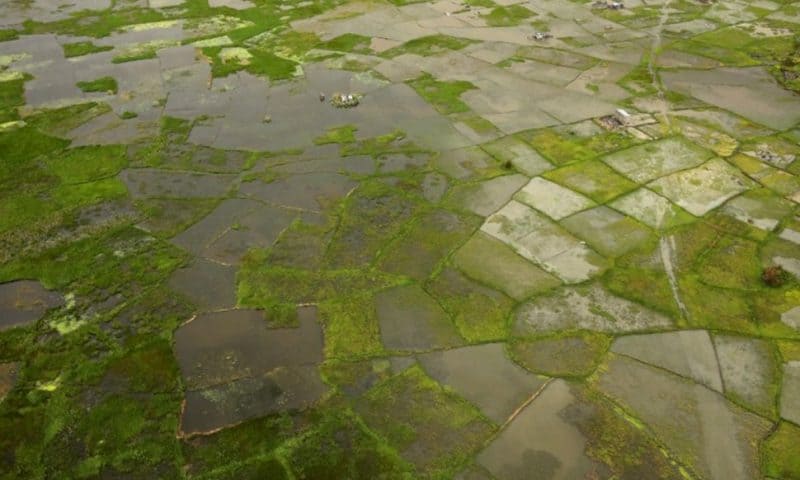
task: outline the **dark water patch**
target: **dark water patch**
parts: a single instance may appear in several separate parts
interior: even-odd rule
[[[26,280],[22,280],[0,285],[0,330],[31,324],[44,316],[47,310],[63,305],[64,301],[62,296],[46,289],[38,282]]]

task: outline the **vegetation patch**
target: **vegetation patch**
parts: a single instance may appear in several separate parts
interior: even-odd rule
[[[100,235],[53,248],[33,256],[17,258],[0,266],[0,282],[23,278],[39,279],[48,289],[72,292],[76,295],[90,295],[97,292],[111,293],[125,290],[131,297],[146,286],[158,283],[184,262],[184,254],[175,247],[147,236],[140,230],[127,226],[123,226]]]
[[[466,39],[438,34],[418,38],[407,42],[399,46],[390,49],[382,53],[382,57],[391,58],[404,54],[413,54],[423,56],[431,56],[455,50],[460,50],[473,43],[474,41]]]
[[[331,266],[335,268],[357,268],[372,264],[380,250],[392,239],[402,232],[404,227],[412,218],[417,208],[417,204],[399,192],[377,181],[363,183],[347,198],[337,231],[331,242],[326,255]]]
[[[182,444],[182,452],[188,466],[188,471],[192,476],[213,471],[225,467],[229,470],[237,470],[244,467],[238,464],[246,463],[255,458],[270,457],[281,444],[296,434],[299,427],[294,419],[287,415],[265,417],[249,421],[208,436],[200,436],[184,440]]]
[[[17,31],[13,29],[0,29],[0,42],[15,40],[19,38],[19,35]]]
[[[510,343],[509,352],[513,359],[529,371],[550,376],[567,377],[585,377],[593,372],[610,346],[612,338],[606,335],[595,333],[587,333],[576,336],[550,337],[530,340],[521,340]]]
[[[113,145],[111,146],[100,146],[80,147],[67,150],[64,154],[49,158],[46,162],[47,169],[60,178],[64,184],[77,184],[90,182],[114,176],[128,164],[124,146]]]
[[[615,268],[609,270],[603,278],[604,285],[614,294],[645,305],[657,311],[664,312],[672,318],[680,318],[681,314],[673,294],[668,277],[660,260],[658,246],[651,243],[651,248],[633,252],[617,259]]]
[[[461,334],[467,341],[476,343],[502,340],[506,338],[508,334],[507,328],[508,320],[514,301],[502,293],[487,287],[466,277],[457,270],[449,268],[445,268],[433,279],[427,284],[426,291],[437,300],[452,319]]]
[[[23,24],[24,29],[22,33],[29,34],[59,33],[58,34],[99,38],[109,36],[112,32],[128,25],[148,23],[164,20],[164,14],[157,9],[149,9],[133,8],[131,9],[111,10],[99,12],[88,9],[62,20],[46,23],[30,20],[26,20]]]
[[[370,54],[372,51],[370,47],[371,41],[370,37],[352,33],[346,33],[330,40],[319,44],[318,48],[343,52],[352,53]]]
[[[77,86],[84,92],[100,92],[117,94],[118,85],[115,78],[107,76],[90,81],[82,81],[77,83]]]
[[[315,421],[315,427],[291,442],[289,446],[288,461],[297,479],[335,480],[345,478],[411,478],[413,468],[399,456],[397,452],[365,427],[358,417],[348,410],[344,409],[340,411],[323,411]]]
[[[400,374],[374,387],[356,402],[355,410],[363,417],[366,424],[399,451],[407,452],[405,458],[431,478],[453,476],[492,432],[494,428],[478,411],[475,407],[453,393],[445,389],[425,374],[420,367],[414,366]]]
[[[579,163],[575,163],[543,174],[544,177],[555,182],[582,193],[598,203],[604,203],[620,195],[637,187],[635,183],[623,177],[601,162],[593,159]]]
[[[274,81],[289,79],[297,75],[299,65],[296,61],[277,56],[271,51],[256,49],[249,50],[237,49],[233,53],[229,48],[228,52],[224,52],[222,47],[210,47],[203,50],[206,55],[213,60],[212,73],[214,77],[224,77],[241,70],[245,70],[256,75],[263,75]]]
[[[460,99],[460,95],[467,91],[477,88],[472,83],[465,81],[440,81],[435,79],[432,75],[425,73],[420,77],[407,83],[417,92],[417,93],[441,113],[444,115],[469,111],[468,106]]]
[[[535,13],[521,5],[516,4],[507,6],[499,6],[492,9],[490,13],[482,15],[488,26],[497,27],[502,27],[518,25],[528,19],[535,16]]]
[[[387,134],[368,138],[345,144],[340,150],[341,156],[368,155],[376,159],[382,155],[395,154],[406,154],[425,153],[427,151],[406,139],[406,134],[402,131],[396,130]]]
[[[587,141],[574,138],[565,138],[554,131],[549,129],[534,132],[519,134],[519,137],[530,144],[540,153],[546,158],[556,165],[563,165],[579,161],[593,158],[600,153],[592,149],[586,145]]]
[[[171,238],[187,228],[211,212],[219,201],[212,199],[156,199],[144,199],[135,201],[135,205],[144,217],[142,224],[150,233],[162,238]]]
[[[384,353],[384,349],[380,339],[380,333],[372,294],[368,292],[355,292],[348,295],[335,298],[323,302],[319,305],[320,315],[325,329],[325,357],[331,359],[356,359],[380,355]]]
[[[725,288],[732,288],[744,290],[759,288],[758,280],[761,267],[758,257],[758,245],[754,242],[734,237],[725,237],[717,242],[714,249],[706,252],[697,264],[697,270],[704,283]]]
[[[587,455],[592,458],[608,466],[614,476],[618,478],[646,478],[652,475],[659,479],[682,480],[688,477],[684,468],[647,434],[637,420],[632,418],[602,395],[594,391],[574,388],[574,391],[585,406],[575,413],[575,425],[587,439]]]
[[[395,279],[379,271],[367,269],[309,270],[282,267],[269,264],[269,251],[253,250],[247,255],[237,276],[239,305],[267,310],[276,325],[293,323],[295,318],[285,312],[293,312],[297,304],[318,303],[326,330],[326,352],[329,357],[343,357],[373,354],[382,350],[371,300],[371,293],[399,282]]]
[[[87,102],[60,108],[41,110],[25,118],[25,120],[28,125],[35,128],[39,131],[51,136],[64,138],[72,130],[78,126],[96,117],[111,111],[111,107],[104,103]]]
[[[25,104],[24,93],[24,85],[27,80],[31,78],[29,75],[22,75],[17,78],[0,82],[0,124],[7,122],[18,120],[19,116],[16,108]]]
[[[800,444],[800,427],[787,422],[781,422],[775,431],[765,442],[762,447],[763,455],[764,468],[766,475],[776,478],[800,478],[800,457],[794,453],[797,445]]]
[[[343,125],[343,126],[331,128],[323,135],[314,139],[314,143],[318,145],[333,144],[344,144],[353,143],[356,141],[355,132],[357,131],[357,127],[353,125]]]
[[[410,226],[410,231],[402,237],[393,242],[383,250],[379,264],[384,271],[406,276],[419,281],[423,281],[437,268],[437,264],[442,261],[451,250],[468,239],[471,234],[479,227],[480,218],[459,216],[451,212],[443,210],[436,210],[421,214],[420,218]]]
[[[800,92],[800,36],[795,36],[793,49],[782,58],[772,69],[773,72],[781,83],[787,88],[796,92]]]
[[[83,42],[79,42],[63,44],[64,56],[67,58],[77,57],[100,52],[108,51],[113,49],[113,46],[100,46],[96,45],[90,41],[85,41]]]

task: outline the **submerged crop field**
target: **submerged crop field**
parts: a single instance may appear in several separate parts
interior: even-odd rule
[[[4,0],[0,2],[0,479],[210,479],[707,480],[800,479],[800,5],[790,0],[429,0]]]

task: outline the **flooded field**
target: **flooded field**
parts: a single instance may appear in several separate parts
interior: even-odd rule
[[[800,479],[800,6],[791,0],[458,0],[8,0],[0,2],[0,479],[161,479],[754,480]]]

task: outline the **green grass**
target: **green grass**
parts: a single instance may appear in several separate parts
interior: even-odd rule
[[[338,229],[327,250],[327,263],[338,269],[362,268],[374,262],[378,253],[390,240],[398,235],[412,218],[419,207],[415,200],[377,180],[364,182],[348,196],[343,205]]]
[[[356,409],[369,427],[385,438],[388,444],[401,452],[413,445],[422,450],[418,455],[426,458],[426,475],[430,478],[452,478],[494,430],[494,426],[484,418],[476,408],[451,391],[444,388],[425,374],[419,366],[415,366],[369,390],[357,403]],[[442,435],[447,435],[452,441],[441,442]]]
[[[449,50],[459,50],[475,42],[471,40],[443,35],[437,34],[411,40],[399,46],[390,49],[382,53],[382,57],[391,58],[404,54],[414,54],[422,56],[429,56],[443,53]]]
[[[166,242],[145,241],[146,236],[142,231],[125,225],[99,235],[56,247],[27,258],[17,258],[0,266],[0,281],[22,278],[39,279],[47,288],[73,292],[77,295],[87,295],[101,291],[123,291],[135,292],[137,288],[163,281],[167,275],[184,262],[185,254]],[[118,250],[126,255],[115,254]]]
[[[349,295],[325,301],[319,304],[320,317],[326,333],[324,352],[327,359],[355,359],[366,358],[380,355],[384,353],[384,348],[381,342],[378,322],[375,311],[372,293],[357,292]]]
[[[45,135],[31,125],[11,132],[0,134],[0,154],[5,160],[0,167],[0,194],[5,198],[0,204],[0,236],[5,240],[16,238],[22,242],[27,235],[30,242],[41,229],[54,228],[57,224],[69,221],[71,214],[87,206],[106,201],[119,199],[127,196],[127,189],[115,176],[127,163],[124,148],[118,146],[98,147],[85,147],[69,150],[64,150],[69,142]]]
[[[183,455],[189,465],[189,472],[193,475],[213,471],[231,464],[246,461],[252,458],[268,456],[278,447],[295,433],[295,427],[290,416],[283,416],[275,415],[249,421],[208,436],[202,436],[182,441],[182,447]]]
[[[508,6],[500,6],[495,8],[488,14],[481,17],[485,19],[488,26],[497,27],[515,26],[530,18],[535,16],[536,14],[530,10],[520,5],[512,5]]]
[[[532,372],[549,376],[572,378],[581,378],[592,374],[610,347],[613,337],[599,333],[591,332],[585,332],[574,336],[565,336],[558,334],[554,336],[525,340],[516,340],[511,342],[509,346],[509,354],[515,362]]]
[[[23,24],[25,34],[32,34],[55,33],[67,35],[92,37],[97,38],[105,37],[124,26],[135,24],[161,21],[165,19],[164,13],[154,9],[133,8],[118,10],[111,9],[101,12],[86,10],[73,15],[66,19],[48,23],[26,20]]]
[[[24,93],[24,85],[27,80],[32,77],[26,75],[18,79],[0,82],[0,123],[17,120],[19,117],[15,108],[25,104]]]
[[[157,49],[153,48],[154,49],[145,49],[116,56],[112,59],[112,63],[117,64],[138,61],[142,60],[153,59],[157,57]]]
[[[247,254],[237,275],[237,293],[239,305],[267,310],[273,317],[273,323],[293,324],[296,319],[294,315],[294,305],[346,298],[356,294],[370,292],[395,284],[396,280],[381,272],[365,269],[324,269],[310,270],[299,268],[290,268],[273,265],[268,261],[270,251],[252,250]]]
[[[465,215],[459,215],[443,209],[436,209],[430,211],[422,212],[406,230],[404,235],[382,249],[379,265],[382,270],[422,282],[438,269],[438,264],[457,246],[466,241],[469,237],[480,225],[480,220],[476,217]]]
[[[431,295],[441,304],[443,308],[453,320],[461,335],[469,342],[482,342],[503,340],[508,336],[506,321],[514,304],[513,300],[501,293],[493,290],[469,279],[454,269],[446,268],[430,282],[426,288]]]
[[[19,35],[17,31],[12,29],[0,29],[0,42],[15,40],[19,38]]]
[[[792,57],[792,53],[796,48],[796,41],[792,36],[760,37],[751,36],[745,29],[738,27],[726,27],[699,35],[689,40],[685,40],[674,43],[671,48],[714,59],[730,66],[769,65],[780,63]],[[789,26],[790,30],[795,27]]]
[[[793,49],[782,58],[780,58],[776,65],[771,69],[778,79],[779,82],[787,88],[796,92],[800,92],[800,35],[795,35]]]
[[[30,126],[10,132],[0,133],[0,156],[3,160],[0,164],[0,191],[8,191],[29,183],[39,183],[43,180],[47,182],[43,174],[43,170],[36,160],[37,156],[57,153],[68,145],[68,141],[45,135],[33,127]]]
[[[344,144],[356,142],[355,134],[357,130],[357,127],[353,125],[342,125],[344,126],[335,127],[328,130],[325,134],[314,139],[314,143],[318,145],[333,144]]]
[[[369,155],[376,158],[382,155],[397,153],[413,154],[426,152],[425,150],[408,140],[406,140],[406,134],[398,129],[394,131],[380,136],[357,140],[356,142],[344,144],[340,150],[341,156],[364,155]]]
[[[460,95],[465,92],[476,88],[473,84],[467,81],[439,81],[429,74],[425,72],[420,78],[407,82],[421,97],[436,108],[436,110],[443,114],[459,113],[469,111],[469,107],[460,99]]]
[[[78,210],[83,207],[99,203],[104,201],[124,198],[127,194],[127,190],[124,184],[117,179],[113,178],[86,183],[73,185],[59,185],[49,190],[35,193],[28,193],[18,192],[0,205],[0,234],[13,229],[27,229],[41,221],[62,220],[62,216]]]
[[[421,3],[425,1],[426,0],[389,0],[390,2],[391,3],[397,6],[411,5],[412,4]]]
[[[176,431],[181,398],[179,374],[169,338],[180,319],[185,320],[191,312],[175,305],[181,303],[160,283],[182,260],[182,254],[165,242],[148,242],[140,230],[123,228],[4,263],[0,269],[3,281],[20,277],[41,279],[48,287],[77,294],[68,303],[69,312],[57,311],[37,327],[39,339],[28,343],[24,330],[10,336],[10,332],[0,332],[0,345],[11,339],[17,340],[17,354],[25,357],[21,373],[30,383],[26,388],[13,391],[3,400],[2,409],[11,408],[19,414],[0,416],[0,432],[15,431],[15,436],[0,435],[0,447],[13,454],[0,460],[0,469],[14,478],[44,478],[54,471],[67,478],[78,478],[83,475],[96,476],[101,471],[115,475],[135,471],[147,478],[177,478],[179,469]],[[114,313],[99,305],[104,296],[117,291],[125,294],[124,315],[128,315],[127,334],[109,334],[123,324],[108,322]],[[63,336],[50,330],[50,326],[68,319],[78,314],[84,326]],[[83,309],[89,302],[94,303],[95,313],[84,315]],[[47,390],[34,388],[38,384],[50,385]],[[77,444],[83,445],[79,452],[72,447]],[[151,297],[147,290],[161,292]]]
[[[603,284],[614,294],[647,306],[653,309],[667,314],[672,318],[679,318],[681,313],[675,301],[668,277],[659,264],[652,264],[652,258],[659,254],[657,245],[651,243],[650,248],[645,248],[640,251],[635,251],[617,259],[615,268],[609,270],[603,277]]]
[[[623,11],[608,9],[603,9],[595,10],[596,14],[608,20],[616,22],[635,28],[642,28],[654,26],[658,24],[661,14],[661,9],[656,6],[639,6],[631,8],[627,8]]]
[[[30,116],[26,117],[27,124],[32,127],[45,134],[57,137],[66,137],[69,131],[86,122],[98,116],[111,111],[111,107],[104,103],[87,102],[87,103],[72,105],[65,107],[53,109],[43,109]]]
[[[274,81],[286,80],[294,77],[300,64],[292,60],[280,57],[270,51],[259,49],[252,49],[248,52],[253,56],[245,62],[230,61],[226,62],[218,56],[222,47],[209,47],[203,49],[204,54],[212,59],[212,75],[215,77],[224,77],[236,72],[244,70],[257,75],[263,75]]]
[[[132,162],[138,166],[159,166],[169,160],[169,146],[185,142],[192,127],[192,123],[186,120],[166,116],[161,117],[161,129],[160,134],[154,137],[133,156]]]
[[[496,3],[491,0],[466,0],[465,3],[470,6],[473,7],[480,7],[491,8],[496,6]]]
[[[366,54],[371,53],[370,45],[371,41],[370,37],[365,36],[352,33],[346,33],[330,40],[319,44],[318,47],[319,48],[344,52],[365,53]]]
[[[291,442],[291,450],[287,455],[289,464],[297,479],[311,479],[328,480],[361,478],[366,479],[390,478],[397,479],[411,479],[413,467],[400,457],[398,453],[365,427],[360,419],[348,409],[341,407],[322,411],[319,418],[315,418],[314,427]]]
[[[729,236],[721,238],[712,250],[707,251],[699,261],[697,265],[697,270],[702,280],[706,284],[729,289],[752,290],[759,290],[762,286],[760,276],[762,268],[758,256],[758,244],[752,241]]]
[[[666,480],[683,480],[690,477],[672,455],[654,440],[640,422],[597,391],[586,388],[571,388],[576,398],[575,408],[587,413],[578,416],[575,421],[575,426],[587,440],[586,452],[587,456],[605,464],[610,471],[609,478],[644,478],[649,476]]]
[[[800,361],[800,342],[796,341],[795,342],[787,341],[780,341],[777,342],[781,357],[784,362],[796,361]]]
[[[496,126],[484,118],[470,111],[462,114],[456,115],[452,118],[456,121],[459,121],[463,123],[478,134],[499,134],[499,131]]]
[[[635,189],[637,184],[623,177],[598,160],[587,160],[582,162],[570,164],[559,169],[547,172],[543,176],[548,179],[584,194],[598,203],[604,203],[624,193]]]
[[[45,163],[49,171],[59,177],[63,184],[80,184],[114,176],[128,164],[124,146],[112,145],[114,146],[94,146],[80,147],[68,150],[61,155],[48,158]]]
[[[580,139],[572,138],[565,138],[552,130],[544,130],[530,133],[529,135],[518,135],[530,144],[547,159],[556,165],[563,165],[593,158],[600,153],[584,145],[587,142]]]
[[[250,64],[246,68],[246,70],[257,75],[264,75],[275,81],[293,78],[298,70],[299,64],[293,61],[279,57],[267,51],[257,50],[253,52],[253,57]]]
[[[113,77],[107,76],[106,77],[102,77],[92,81],[86,81],[78,82],[77,85],[83,92],[111,92],[115,94],[117,93],[118,89],[117,81]]]
[[[797,445],[800,445],[800,427],[787,422],[781,422],[776,430],[771,436],[767,438],[762,447],[764,463],[764,471],[769,477],[790,479],[793,478],[800,478],[800,457],[796,452]]]
[[[212,211],[218,202],[210,199],[142,199],[135,202],[137,208],[145,218],[144,224],[151,233],[161,238],[169,238],[179,233]]]
[[[85,41],[83,42],[79,42],[64,44],[62,45],[64,52],[66,58],[76,57],[94,53],[102,52],[112,50],[114,46],[98,46],[89,41]]]
[[[361,270],[334,270],[312,271],[272,266],[264,262],[265,252],[253,251],[246,256],[242,267],[237,275],[239,305],[251,307],[269,309],[277,305],[307,303],[346,296],[358,292],[371,291],[393,284],[392,279],[381,272]]]

